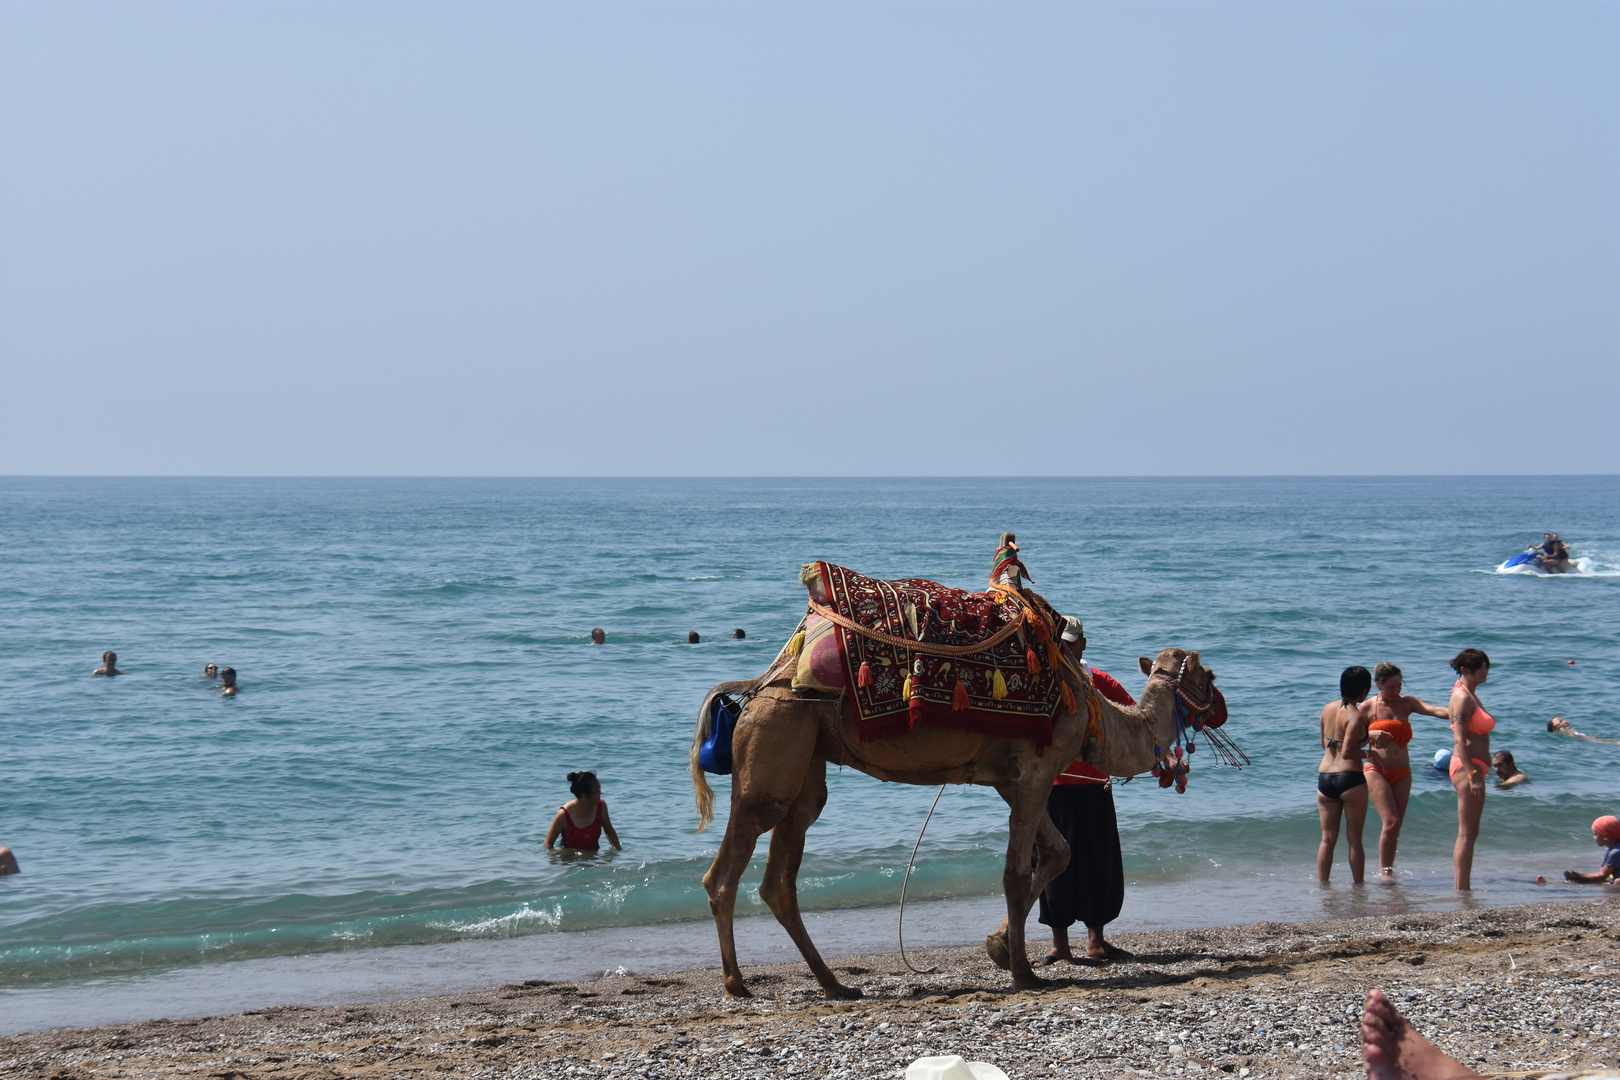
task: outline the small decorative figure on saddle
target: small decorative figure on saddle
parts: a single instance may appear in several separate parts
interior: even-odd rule
[[[1032,577],[1018,558],[1019,550],[1014,532],[1004,532],[998,543],[998,548],[993,559],[990,583],[1007,585],[1015,589],[1022,589],[1022,578],[1027,576]]]
[[[999,588],[1010,589],[1021,596],[1020,602],[1031,607],[1032,614],[1039,611],[1030,605],[1030,598],[1023,596],[1023,578],[1033,578],[1019,558],[1020,549],[1016,542],[1016,535],[1011,531],[1002,533],[992,563],[989,582],[992,592]],[[1048,662],[1055,671],[1060,665],[1057,642],[1052,638],[1051,630],[1055,628],[1056,612],[1048,610],[1045,618],[1035,617],[1032,621],[1038,641],[1044,644]],[[1019,643],[1025,653],[1025,667],[1028,674],[1035,675],[1041,671],[1041,659],[1021,626],[1017,634]],[[1068,712],[1076,711],[1073,696],[1066,683],[1062,683],[1064,705]],[[1049,607],[1041,600],[1042,608]],[[1050,628],[1047,624],[1049,619],[1053,624]]]

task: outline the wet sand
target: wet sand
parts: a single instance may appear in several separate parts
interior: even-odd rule
[[[17,1077],[319,1078],[436,1076],[614,1078],[799,1076],[897,1077],[914,1057],[948,1052],[995,1063],[1012,1077],[1225,1074],[1245,1079],[1359,1075],[1360,1001],[1369,987],[1380,986],[1419,1029],[1455,1057],[1491,1076],[1620,1064],[1620,901],[1608,889],[1591,900],[1488,910],[1122,935],[1114,940],[1137,955],[1105,966],[1060,965],[1042,970],[1056,980],[1046,989],[1018,992],[977,946],[912,952],[915,975],[893,954],[839,960],[833,967],[867,995],[860,1001],[827,1001],[800,962],[744,969],[756,998],[737,1001],[723,997],[717,969],[655,975],[624,974],[577,982],[526,981],[478,993],[332,1008],[280,1007],[214,1018],[57,1030],[0,1039],[0,1072]]]

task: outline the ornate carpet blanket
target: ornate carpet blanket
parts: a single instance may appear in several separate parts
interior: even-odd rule
[[[811,613],[806,619],[795,685],[848,691],[862,744],[903,736],[922,724],[1006,738],[1032,738],[1041,749],[1051,743],[1053,721],[1062,699],[1061,684],[1045,644],[1027,624],[978,650],[1024,616],[1017,599],[955,589],[923,579],[886,581],[868,578],[835,564],[820,562],[807,566],[802,578],[814,602],[889,640],[879,640]],[[939,645],[966,652],[944,656],[922,650]],[[1025,593],[1052,618],[1057,616],[1037,596]]]

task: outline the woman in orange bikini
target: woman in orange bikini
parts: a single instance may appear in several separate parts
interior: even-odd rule
[[[1481,650],[1470,648],[1462,651],[1450,663],[1459,676],[1450,698],[1450,714],[1454,736],[1454,746],[1450,768],[1450,776],[1458,795],[1459,830],[1454,849],[1455,890],[1471,890],[1471,870],[1485,796],[1485,779],[1490,770],[1491,753],[1489,736],[1496,722],[1477,698],[1477,688],[1488,679],[1490,659]]]
[[[1368,754],[1362,765],[1369,790],[1369,799],[1383,821],[1378,850],[1381,876],[1393,879],[1397,846],[1411,792],[1411,770],[1407,747],[1414,735],[1409,716],[1418,713],[1440,719],[1449,719],[1450,713],[1444,708],[1430,705],[1415,697],[1402,695],[1402,673],[1398,667],[1386,662],[1377,665],[1373,675],[1379,693],[1361,706],[1361,714],[1367,725],[1370,742]]]

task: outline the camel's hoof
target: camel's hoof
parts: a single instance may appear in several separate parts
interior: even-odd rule
[[[863,998],[863,993],[860,988],[847,986],[840,983],[835,983],[830,987],[824,987],[824,991],[827,998],[853,1000]]]
[[[742,980],[738,979],[734,981],[729,979],[725,981],[725,992],[728,997],[739,998],[751,998],[753,995]]]
[[[985,946],[990,959],[1000,968],[1004,970],[1010,970],[1010,955],[1005,936],[999,933],[988,934],[985,940]]]
[[[1056,981],[1037,976],[1032,973],[1026,976],[1014,974],[1013,983],[1016,989],[1023,990],[1039,989],[1055,985]]]

